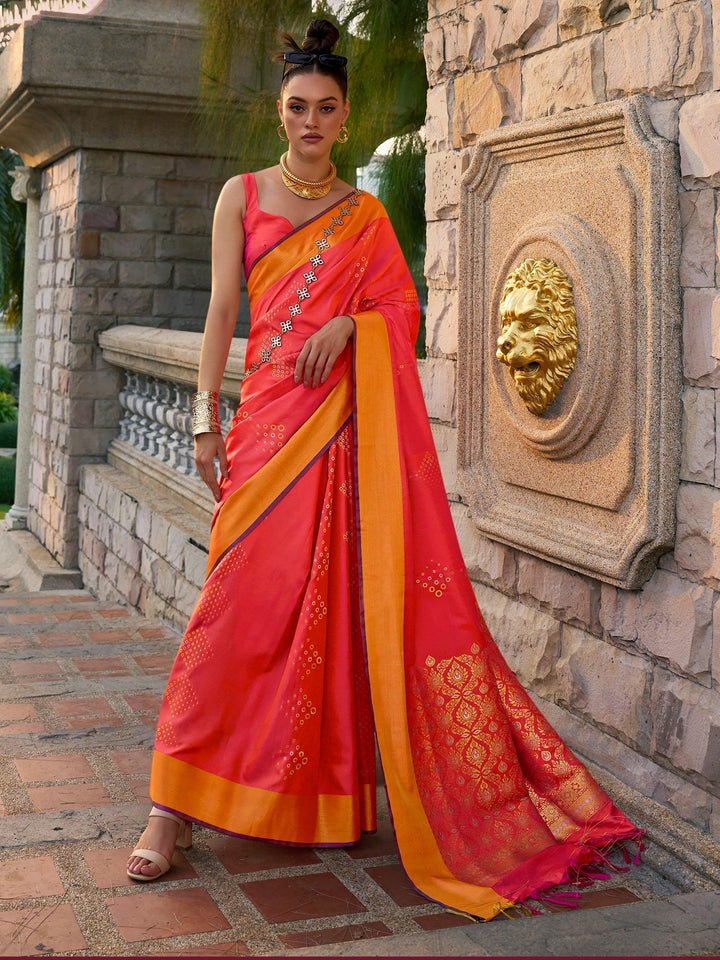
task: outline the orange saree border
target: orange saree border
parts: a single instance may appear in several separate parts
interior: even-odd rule
[[[229,497],[217,514],[211,533],[207,571],[208,576],[229,547],[244,535],[283,494],[288,486],[288,478],[295,482],[307,467],[332,440],[352,413],[352,386],[348,375],[342,378],[323,403],[262,468]]]
[[[271,841],[293,833],[297,845],[339,845],[356,843],[360,832],[373,828],[360,821],[360,810],[355,795],[300,795],[282,794],[237,783],[201,769],[169,755],[155,752],[153,759],[153,778],[162,777],[164,805],[171,810],[182,810],[183,814],[196,822],[217,825],[225,832],[241,836],[258,836]],[[347,831],[349,821],[353,826]]]
[[[487,920],[513,904],[489,888],[466,883],[454,877],[444,862],[423,807],[414,770],[407,720],[404,650],[403,599],[405,588],[404,527],[400,459],[391,352],[385,320],[381,314],[373,311],[356,315],[355,357],[358,493],[364,629],[376,730],[399,849],[409,880],[428,898]]]

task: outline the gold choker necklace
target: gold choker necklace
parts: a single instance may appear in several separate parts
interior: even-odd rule
[[[319,181],[305,181],[296,176],[289,171],[286,161],[288,154],[287,152],[280,158],[281,175],[284,185],[296,196],[306,199],[317,199],[324,198],[329,193],[336,175],[336,166],[330,160],[330,171],[327,177]]]

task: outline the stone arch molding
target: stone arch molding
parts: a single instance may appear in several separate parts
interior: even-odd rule
[[[676,147],[653,130],[644,99],[637,97],[490,131],[479,140],[461,188],[459,244],[458,470],[460,492],[476,525],[485,535],[540,557],[622,587],[636,589],[651,575],[659,556],[673,545],[679,466],[680,400],[679,216]],[[579,344],[575,367],[552,405],[539,417],[525,409],[505,366],[495,359],[501,293],[508,274],[526,257],[553,259],[573,281]]]
[[[612,393],[620,355],[620,306],[624,298],[617,288],[624,285],[621,277],[614,276],[611,251],[601,236],[579,217],[560,214],[554,220],[540,219],[522,231],[511,246],[497,273],[490,299],[490,349],[500,332],[500,304],[505,278],[527,257],[552,259],[572,279],[579,336],[579,348],[575,368],[556,400],[540,418],[528,411],[514,387],[511,375],[505,366],[490,359],[489,369],[493,384],[501,399],[502,409],[510,424],[530,447],[551,459],[569,458],[587,445],[605,418]],[[605,301],[606,324],[591,323],[592,304]]]

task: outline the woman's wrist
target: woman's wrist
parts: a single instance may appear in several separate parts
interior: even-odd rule
[[[205,433],[221,434],[221,429],[219,413],[219,395],[217,391],[199,391],[192,395],[192,430],[193,436]]]

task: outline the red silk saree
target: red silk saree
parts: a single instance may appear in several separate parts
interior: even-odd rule
[[[569,878],[615,841],[640,837],[541,715],[509,669],[482,620],[456,539],[416,369],[417,297],[387,217],[374,197],[353,191],[343,201],[299,228],[257,209],[254,179],[247,175],[246,268],[252,316],[241,402],[226,441],[230,467],[213,520],[207,578],[182,642],[161,708],[150,789],[154,804],[228,833],[293,844],[346,845],[375,828],[375,734],[377,738],[401,858],[411,882],[429,898],[483,919]],[[327,382],[314,390],[294,383],[294,362],[306,338],[332,316],[350,314],[356,331]]]

